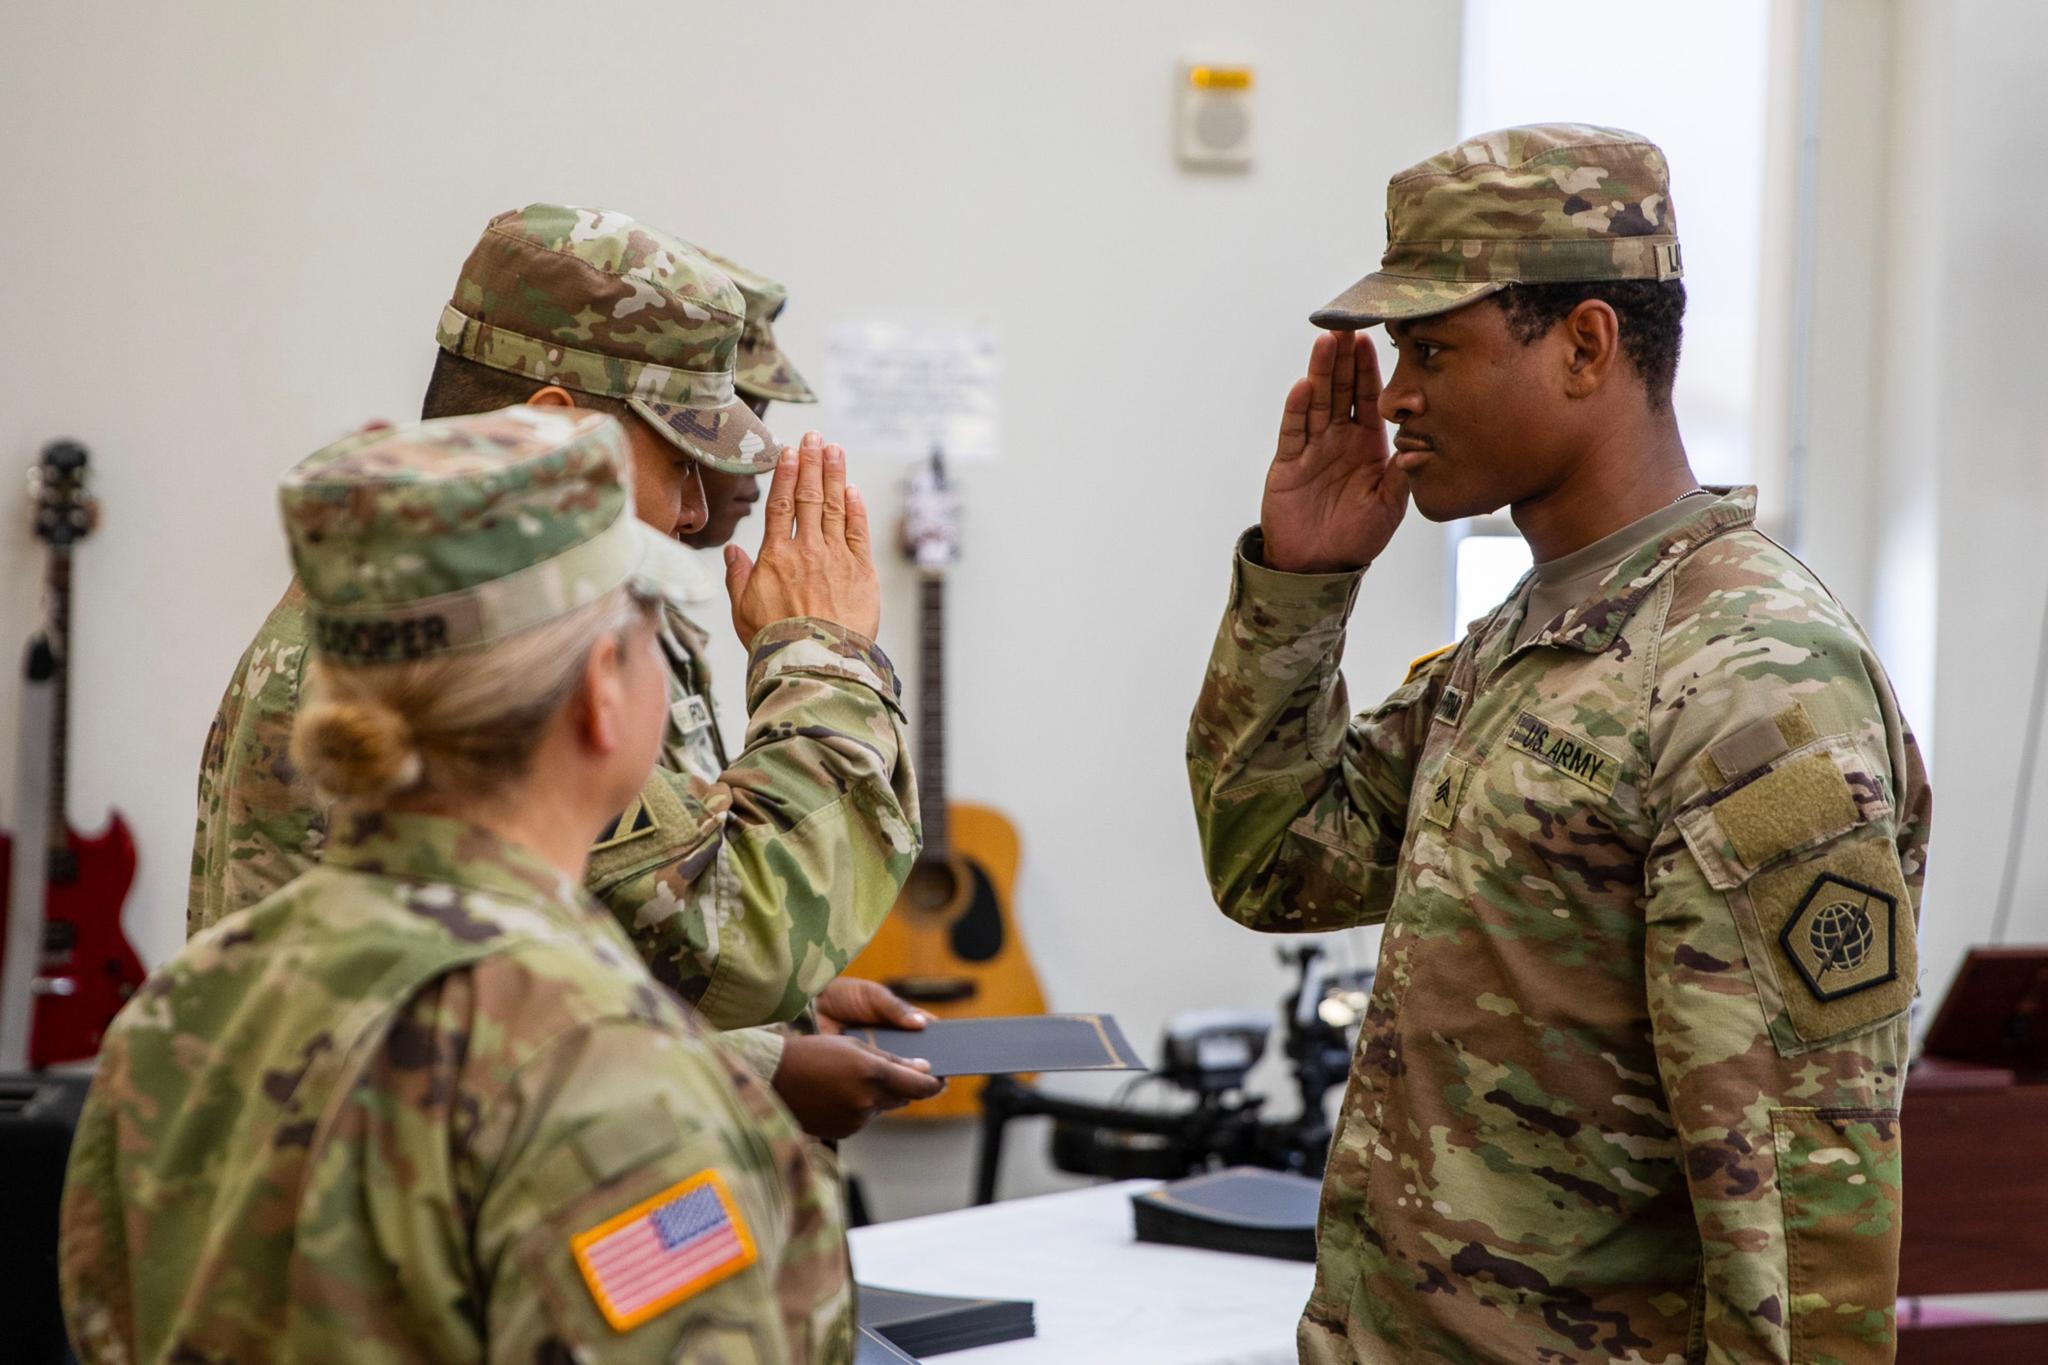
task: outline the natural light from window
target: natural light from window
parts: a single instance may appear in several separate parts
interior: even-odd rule
[[[1672,196],[1683,245],[1688,304],[1675,404],[1694,470],[1709,485],[1754,482],[1764,171],[1770,44],[1769,0],[1677,0],[1649,7],[1636,0],[1579,0],[1568,10],[1528,0],[1466,0],[1461,135],[1522,123],[1569,121],[1617,126],[1642,133],[1663,147],[1672,165]],[[1506,524],[1457,527],[1455,628],[1492,609],[1529,567],[1528,552]],[[1658,58],[1645,61],[1644,39],[1653,33]],[[1512,545],[1473,544],[1504,538]]]

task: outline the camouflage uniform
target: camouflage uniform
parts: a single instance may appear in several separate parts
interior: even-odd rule
[[[71,1159],[63,1213],[61,1272],[72,1339],[85,1361],[850,1360],[850,1293],[837,1191],[814,1175],[793,1122],[768,1090],[651,978],[614,920],[552,865],[462,820],[354,808],[336,815],[324,861],[278,894],[201,932],[155,974],[110,1030]],[[284,502],[316,647],[353,663],[483,646],[595,598],[640,571],[652,536],[628,511],[623,433],[610,417],[518,408],[346,440],[288,476]],[[692,1262],[663,1263],[634,1280],[617,1260],[629,1238],[678,1238]]]
[[[728,276],[740,290],[745,301],[746,319],[735,358],[735,386],[742,395],[772,402],[815,403],[817,397],[776,342],[772,326],[787,305],[787,287],[710,251],[703,254]]]
[[[734,1029],[794,1018],[865,944],[888,911],[919,847],[918,815],[896,673],[876,643],[837,624],[805,617],[771,624],[754,640],[748,673],[749,727],[741,756],[729,764],[711,712],[699,632],[674,608],[663,621],[673,703],[670,742],[646,789],[592,854],[587,886],[620,918],[656,974],[718,1027]],[[773,465],[740,455],[734,406],[759,423],[733,395],[731,375],[744,304],[738,289],[682,243],[613,213],[536,206],[494,219],[463,271],[441,327],[442,344],[485,363],[521,363],[533,379],[623,397],[655,388],[669,398],[693,394],[724,405],[713,412],[635,397],[634,408],[696,459],[732,473]],[[304,668],[303,602],[294,587],[274,609],[231,680],[203,757],[187,931],[260,899],[317,856],[324,804],[290,767],[286,750]],[[582,351],[526,342],[529,333],[555,339],[558,319],[574,319]],[[780,1043],[757,1034],[749,1053],[772,1076]],[[581,320],[623,311],[634,327],[611,329]],[[654,316],[641,292],[667,300]],[[678,348],[669,333],[686,334],[695,349]],[[710,371],[727,366],[722,388]]]
[[[1597,590],[1515,648],[1530,579],[1453,647],[1421,659],[1383,704],[1350,719],[1338,661],[1361,574],[1294,575],[1265,567],[1256,530],[1240,546],[1232,594],[1188,736],[1188,762],[1208,876],[1225,913],[1258,930],[1313,931],[1385,923],[1380,966],[1325,1178],[1315,1287],[1298,1334],[1303,1361],[1866,1361],[1891,1359],[1900,1213],[1899,1117],[1930,799],[1917,749],[1864,634],[1810,571],[1754,528],[1754,490],[1724,490],[1622,560]],[[1585,157],[1612,159],[1610,181],[1663,178],[1641,143],[1574,145],[1594,129],[1498,133],[1417,169],[1509,163],[1522,183],[1588,184]],[[1450,293],[1493,282],[1458,230],[1414,223],[1396,178],[1393,258],[1402,232],[1446,238]],[[1429,284],[1413,275],[1353,289],[1364,321]],[[1500,231],[1533,231],[1533,210],[1495,216]],[[1529,143],[1563,149],[1546,165],[1520,165]]]

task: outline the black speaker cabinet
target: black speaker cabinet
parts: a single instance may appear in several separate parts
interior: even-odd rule
[[[0,1278],[9,1307],[6,1335],[14,1344],[6,1353],[9,1359],[38,1364],[73,1361],[65,1339],[58,1286],[57,1263],[58,1218],[65,1170],[74,1130],[90,1079],[89,1072],[0,1072],[0,1190]]]

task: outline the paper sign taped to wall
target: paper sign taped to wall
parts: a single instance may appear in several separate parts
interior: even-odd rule
[[[969,320],[922,319],[847,321],[828,329],[822,397],[828,409],[829,438],[845,447],[853,459],[921,460],[940,449],[949,461],[985,461],[997,458],[999,365],[993,326]]]

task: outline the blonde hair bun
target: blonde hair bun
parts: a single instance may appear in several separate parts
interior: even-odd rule
[[[314,701],[302,710],[293,729],[291,748],[293,761],[317,786],[336,799],[371,802],[418,785],[425,769],[415,734],[403,714],[376,700]]]

